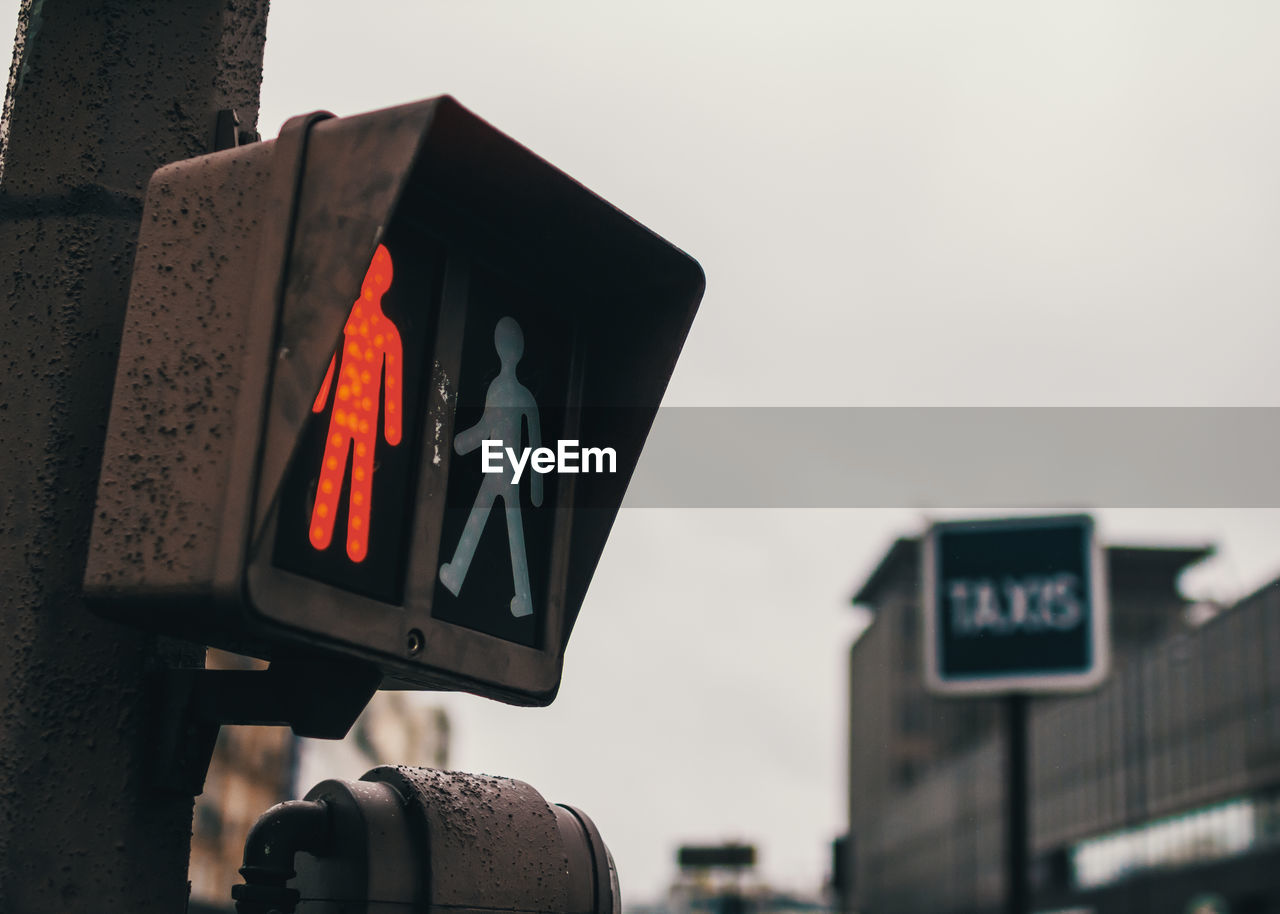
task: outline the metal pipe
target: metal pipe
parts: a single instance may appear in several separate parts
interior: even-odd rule
[[[286,914],[294,912],[299,896],[298,890],[286,888],[286,883],[295,876],[294,861],[297,852],[302,851],[321,856],[328,852],[332,843],[332,832],[328,806],[324,801],[293,800],[280,803],[266,811],[256,822],[246,838],[243,865],[239,871],[245,880],[244,884],[233,887],[232,895],[236,902],[237,914],[267,914],[274,911]]]

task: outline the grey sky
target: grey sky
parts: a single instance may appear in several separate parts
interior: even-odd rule
[[[262,127],[269,136],[288,115],[321,106],[342,114],[447,92],[700,260],[709,288],[666,401],[683,405],[1273,405],[1280,401],[1280,368],[1273,354],[1280,323],[1280,56],[1280,8],[1270,4],[1097,3],[364,3],[357,7],[277,0],[270,19]],[[845,655],[859,621],[846,598],[894,534],[919,530],[918,511],[652,510],[623,512],[570,645],[561,697],[546,711],[512,709],[463,696],[453,698],[458,766],[516,776],[593,814],[616,854],[628,898],[654,898],[667,884],[680,840],[758,840],[765,874],[786,885],[814,887],[825,873],[828,841],[844,824]],[[1131,541],[1221,541],[1225,554],[1187,584],[1221,597],[1254,587],[1280,568],[1280,512],[1103,512],[1100,532]]]
[[[270,138],[288,116],[318,108],[348,114],[447,92],[702,262],[709,288],[667,399],[679,405],[1280,405],[1280,57],[1280,5],[1264,2],[828,2],[360,2],[274,0],[268,36],[261,131]],[[514,709],[461,695],[444,698],[455,720],[457,767],[525,778],[552,800],[576,803],[593,816],[617,857],[625,897],[657,897],[672,876],[674,848],[683,840],[745,839],[761,844],[763,873],[784,886],[814,889],[826,871],[829,841],[844,825],[845,655],[861,620],[846,599],[894,535],[921,529],[915,504],[900,510],[626,510],[619,519],[570,646],[560,698],[546,711]],[[1193,592],[1230,598],[1280,572],[1280,511],[1101,511],[1100,532],[1110,540],[1220,543],[1222,555],[1185,579]]]

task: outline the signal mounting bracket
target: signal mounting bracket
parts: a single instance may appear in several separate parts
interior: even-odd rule
[[[161,790],[195,796],[201,793],[219,731],[223,724],[288,726],[299,736],[328,739],[342,739],[380,686],[382,675],[375,667],[345,660],[303,658],[277,658],[264,670],[169,669],[159,673],[155,785]]]

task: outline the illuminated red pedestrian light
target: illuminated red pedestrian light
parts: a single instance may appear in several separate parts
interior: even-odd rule
[[[347,516],[346,553],[353,562],[361,562],[368,551],[374,458],[380,423],[385,442],[392,447],[401,444],[402,347],[398,328],[382,311],[381,302],[393,279],[393,263],[385,245],[378,246],[343,331],[344,341],[340,353],[334,354],[311,410],[316,414],[330,410],[331,417],[310,524],[310,543],[319,551],[327,550],[331,542],[342,486],[350,484],[350,508]],[[331,404],[329,395],[340,354],[336,394]],[[348,483],[347,468],[349,456],[352,464]]]

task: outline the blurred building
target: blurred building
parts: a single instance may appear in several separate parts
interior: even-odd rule
[[[1280,581],[1218,614],[1197,612],[1177,590],[1177,576],[1211,550],[1113,547],[1106,549],[1115,647],[1114,674],[1102,688],[1084,696],[1036,699],[1030,713],[1033,879],[1037,911],[1103,914],[1183,911],[1197,899],[1216,898],[1234,912],[1280,911]],[[921,671],[919,542],[900,538],[854,597],[875,619],[851,649],[849,834],[843,844],[841,907],[866,914],[981,914],[1002,910],[1004,766],[999,700],[940,699],[925,692]]]
[[[221,728],[201,796],[196,797],[188,878],[191,883],[191,912],[231,911],[230,888],[239,881],[238,870],[242,861],[244,840],[251,826],[265,810],[291,796],[295,758],[295,741],[288,728],[227,726]],[[261,669],[266,663],[212,649],[206,653],[207,669]]]
[[[358,779],[364,772],[383,763],[442,768],[447,767],[450,728],[443,709],[424,705],[416,693],[378,692],[343,741],[296,738],[287,727],[222,727],[201,796],[196,798],[189,872],[191,887],[190,914],[222,914],[234,911],[230,897],[231,887],[241,881],[239,874],[246,834],[264,811],[283,800],[300,797],[322,779]],[[261,662],[209,649],[206,666],[219,669],[252,669],[266,666]]]
[[[323,779],[356,780],[372,768],[382,764],[396,764],[443,769],[448,766],[450,729],[448,717],[441,707],[425,705],[421,693],[398,691],[377,692],[344,740],[297,739],[297,760],[294,776],[294,793],[300,797]]]
[[[778,890],[768,885],[756,872],[756,846],[734,842],[720,845],[682,846],[677,853],[678,874],[670,886],[664,903],[645,906],[626,904],[627,914],[829,914],[831,908],[816,893],[811,897]]]

